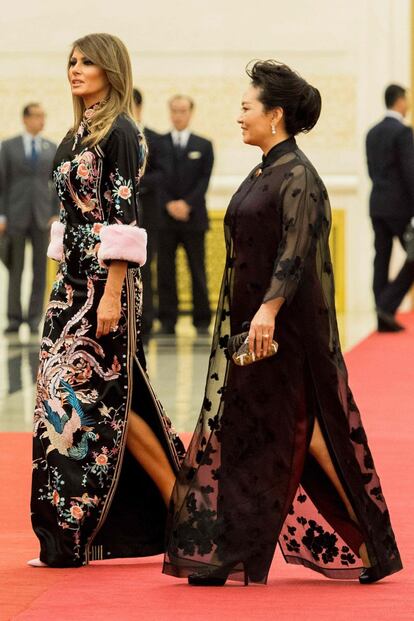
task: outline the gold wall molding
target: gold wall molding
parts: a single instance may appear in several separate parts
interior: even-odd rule
[[[196,103],[193,130],[213,141],[216,157],[214,174],[221,176],[234,174],[245,175],[254,157],[254,150],[243,145],[236,119],[239,112],[241,97],[247,85],[242,63],[236,73],[229,75],[212,74],[204,75],[198,74],[196,66],[189,75],[163,74],[134,76],[136,84],[144,91],[144,118],[147,125],[160,132],[168,131],[170,125],[167,108],[167,101],[175,92],[186,92],[192,95]],[[349,74],[333,75],[318,74],[308,75],[308,79],[320,89],[324,103],[323,112],[316,130],[307,135],[300,136],[299,144],[318,163],[318,167],[325,174],[339,172],[334,164],[340,155],[342,171],[352,173],[353,155],[357,147],[355,110],[357,86],[355,77]],[[37,70],[21,74],[0,77],[0,115],[2,119],[0,130],[0,141],[22,132],[21,113],[23,105],[31,101],[38,101],[44,105],[47,115],[44,135],[59,144],[72,122],[71,99],[63,68],[55,67],[49,76]],[[8,65],[0,53],[0,64]]]
[[[225,260],[225,251],[223,227],[224,210],[210,211],[210,229],[207,234],[206,241],[206,265],[210,305],[213,312],[216,310],[220,289]],[[332,226],[330,238],[330,246],[335,277],[337,311],[342,314],[345,310],[345,210],[335,208],[332,212]],[[186,256],[183,248],[179,247],[176,260],[177,272],[177,289],[179,301],[179,313],[190,313],[192,309],[192,300],[191,279]],[[47,296],[48,298],[56,276],[57,263],[49,258],[47,266]],[[155,277],[156,271],[156,266],[154,261],[152,267]]]
[[[211,309],[215,312],[218,300],[225,259],[225,251],[223,229],[224,210],[210,211],[210,229],[207,234],[206,243],[206,267]],[[330,246],[335,279],[337,312],[341,313],[345,311],[345,210],[335,208],[332,212],[332,227],[330,237]],[[192,306],[191,278],[184,249],[180,247],[177,254],[177,288],[179,300],[179,310],[183,313],[191,312]]]

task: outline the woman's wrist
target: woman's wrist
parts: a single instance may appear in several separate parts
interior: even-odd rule
[[[123,286],[125,278],[127,267],[127,262],[116,260],[112,260],[109,268],[107,281],[105,287],[105,295],[114,299],[120,299]]]
[[[104,295],[106,296],[114,299],[119,300],[121,296],[122,287],[117,287],[111,284],[107,283],[104,290]]]
[[[263,302],[262,306],[272,313],[275,317],[278,313],[286,298],[280,297],[274,299]]]

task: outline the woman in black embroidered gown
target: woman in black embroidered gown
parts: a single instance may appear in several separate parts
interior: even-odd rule
[[[145,362],[139,335],[142,300],[142,287],[139,267],[146,261],[146,232],[137,225],[137,197],[139,178],[143,171],[146,153],[145,143],[132,118],[132,75],[128,52],[120,40],[105,33],[87,36],[75,42],[70,56],[68,71],[75,107],[75,126],[63,140],[56,153],[54,178],[61,205],[60,221],[53,225],[48,255],[61,263],[47,309],[41,346],[35,414],[33,472],[31,508],[33,528],[40,542],[40,558],[29,562],[33,566],[78,566],[96,559],[153,555],[164,551],[165,518],[182,447],[153,392],[145,371]]]
[[[240,119],[244,143],[260,146],[264,154],[262,163],[251,172],[233,196],[224,219],[227,254],[202,411],[173,493],[169,522],[169,539],[163,572],[188,579],[191,585],[223,585],[227,578],[265,583],[278,539],[286,562],[304,565],[331,578],[359,578],[362,583],[371,583],[402,568],[388,513],[357,406],[348,385],[346,369],[339,342],[334,301],[334,284],[328,242],[331,214],[327,192],[317,172],[295,143],[295,134],[312,129],[319,117],[321,105],[320,93],[289,68],[273,61],[257,62],[248,72],[252,82],[244,98]],[[245,322],[250,322],[249,345],[262,360],[241,368],[230,361],[226,351],[227,338],[243,331]],[[273,336],[280,345],[276,356],[265,358]]]

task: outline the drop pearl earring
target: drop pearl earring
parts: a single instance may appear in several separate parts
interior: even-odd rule
[[[274,124],[272,122],[271,127],[271,131],[272,135],[275,135],[276,133],[276,128]]]

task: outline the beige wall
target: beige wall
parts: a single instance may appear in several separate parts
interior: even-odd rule
[[[409,82],[409,0],[297,0],[293,2],[267,0],[245,3],[240,0],[182,0],[157,2],[98,0],[62,2],[34,1],[7,3],[0,16],[0,139],[20,130],[20,108],[29,100],[41,100],[48,112],[47,135],[56,140],[64,134],[71,121],[70,97],[65,78],[66,55],[74,38],[91,31],[106,31],[119,35],[129,47],[133,61],[135,82],[145,93],[145,115],[147,124],[161,131],[169,129],[165,100],[176,91],[192,93],[198,104],[193,128],[214,140],[216,163],[210,198],[210,208],[223,207],[235,186],[260,156],[257,150],[241,144],[239,131],[235,121],[242,92],[248,83],[243,69],[251,58],[277,58],[290,64],[321,89],[323,100],[323,113],[317,128],[299,141],[326,180],[334,206],[347,209],[347,306],[354,311],[371,307],[371,235],[367,212],[367,182],[363,150],[363,138],[367,128],[382,115],[382,90],[389,81]]]

